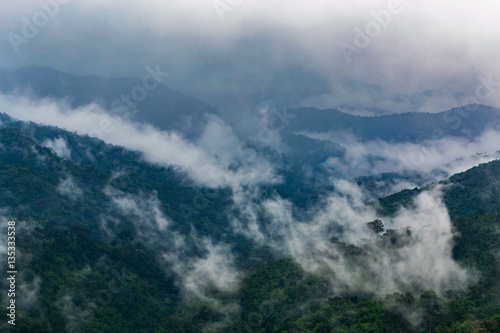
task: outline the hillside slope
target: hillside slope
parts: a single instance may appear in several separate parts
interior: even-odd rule
[[[231,216],[242,214],[234,204],[232,195],[228,189],[211,190],[193,187],[177,169],[148,165],[139,155],[88,137],[83,137],[55,128],[13,121],[4,118],[0,135],[0,205],[5,220],[16,220],[18,225],[19,301],[18,323],[23,332],[192,332],[215,331],[272,332],[294,331],[327,332],[428,332],[469,332],[483,327],[486,332],[497,332],[500,324],[498,255],[500,248],[498,233],[500,199],[497,195],[500,160],[485,164],[444,181],[444,199],[457,232],[454,239],[453,258],[463,267],[479,273],[478,278],[466,290],[449,290],[439,295],[432,290],[409,290],[380,297],[376,292],[358,291],[334,292],[327,277],[307,271],[285,252],[276,251],[270,244],[259,244],[234,231]],[[419,239],[403,230],[387,230],[373,239],[351,244],[332,238],[331,243],[353,268],[369,258],[375,249],[397,253]],[[402,192],[380,200],[380,209],[388,219],[400,205],[412,206],[411,197],[432,187]],[[71,154],[65,157],[58,156],[54,150],[44,147],[44,141],[65,139]],[[263,215],[259,223],[270,225],[272,221]]]

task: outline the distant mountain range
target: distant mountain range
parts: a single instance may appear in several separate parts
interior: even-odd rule
[[[476,139],[489,129],[500,129],[500,110],[486,105],[470,105],[438,113],[409,113],[368,117],[351,115],[334,109],[322,110],[304,107],[283,109],[278,107],[269,109],[270,124],[268,130],[278,133],[283,144],[276,152],[270,152],[267,142],[256,139],[259,135],[254,133],[249,144],[263,154],[272,155],[275,162],[280,162],[289,182],[305,188],[322,184],[331,177],[355,177],[374,176],[381,172],[394,172],[393,177],[404,178],[417,185],[422,185],[437,177],[422,176],[410,172],[403,175],[398,168],[379,170],[374,166],[388,159],[373,152],[365,157],[366,163],[372,167],[360,170],[345,152],[353,142],[361,144],[378,140],[393,144],[433,144],[444,138],[456,138],[470,141]],[[163,83],[156,85],[153,76],[145,70],[148,80],[132,78],[109,78],[73,75],[46,68],[27,67],[19,69],[0,69],[0,91],[6,94],[16,92],[29,94],[33,98],[67,99],[72,107],[78,107],[91,103],[96,103],[106,110],[139,122],[152,124],[156,127],[165,130],[174,130],[193,140],[200,135],[210,114],[225,118],[215,107],[171,89]],[[326,162],[333,159],[338,164],[347,166],[339,168],[328,166]],[[366,183],[374,184],[373,178],[360,178]],[[155,86],[154,90],[145,88],[143,84]],[[133,103],[135,109],[127,107],[127,103]],[[133,96],[140,97],[140,101],[134,101]],[[147,92],[143,100],[140,92]],[[263,128],[256,128],[255,132],[259,133]],[[122,97],[128,95],[128,101]],[[149,68],[150,72],[157,69]]]
[[[392,142],[421,142],[427,140],[434,140],[450,136],[475,138],[489,128],[498,128],[500,121],[500,109],[482,105],[470,105],[438,113],[412,113],[367,117],[350,115],[334,109],[322,110],[307,107],[291,108],[284,111],[274,112],[273,116],[280,129],[290,134],[296,134],[301,132],[312,133],[322,133],[335,132],[350,133],[360,141],[381,140]],[[69,74],[47,68],[27,67],[19,69],[0,69],[0,92],[10,93],[14,91],[31,92],[35,97],[44,98],[68,99],[74,108],[94,102],[109,110],[117,99],[121,101],[122,95],[131,95],[135,88],[144,86],[144,80],[136,78],[106,78],[94,76],[81,76]],[[129,115],[140,121],[148,122],[166,130],[187,130],[201,120],[205,114],[217,114],[217,108],[173,90],[161,82],[155,89],[145,89],[146,95],[143,101],[136,101],[130,97],[131,103],[137,104],[138,113]],[[300,139],[294,138],[288,143],[293,146]],[[135,93],[142,99],[139,88]],[[121,102],[113,107],[127,103]],[[154,80],[147,83],[154,85]],[[157,70],[150,67],[151,71]],[[126,107],[132,112],[132,108]]]
[[[105,109],[115,112],[119,115],[131,117],[137,121],[148,122],[165,130],[184,130],[189,133],[191,123],[201,120],[206,113],[216,113],[216,108],[169,88],[164,84],[156,81],[146,70],[144,75],[149,75],[146,85],[156,88],[150,89],[144,88],[145,80],[134,78],[107,78],[92,76],[78,76],[46,68],[34,67],[28,67],[19,69],[0,69],[0,90],[4,93],[11,93],[15,91],[32,93],[33,97],[43,98],[68,99],[72,107],[78,107],[92,103],[96,103]],[[128,102],[122,100],[122,95],[128,95]],[[138,102],[132,97],[132,93],[137,93]],[[165,77],[159,77],[159,81],[166,80]],[[156,68],[150,68],[154,72]],[[133,112],[138,109],[141,112]],[[137,87],[137,92],[133,90]]]
[[[438,140],[442,138],[452,136],[472,139],[480,135],[487,129],[498,129],[500,125],[500,109],[483,105],[470,105],[438,113],[412,113],[367,117],[350,115],[334,109],[322,110],[311,108],[297,108],[288,112],[293,115],[285,129],[290,132],[305,132],[318,133],[341,132],[349,133],[361,141],[381,140],[391,142],[408,142],[417,143],[428,140]]]

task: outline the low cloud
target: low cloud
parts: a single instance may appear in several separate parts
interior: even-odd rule
[[[441,199],[442,194],[440,188],[421,193],[415,200],[412,208],[402,208],[392,217],[379,217],[374,208],[363,204],[362,193],[358,187],[346,182],[337,185],[342,191],[328,198],[325,205],[316,211],[311,211],[304,217],[297,217],[290,202],[278,197],[264,202],[261,207],[246,208],[246,212],[251,211],[253,215],[246,215],[246,223],[262,213],[267,222],[256,231],[255,226],[258,222],[247,224],[240,222],[236,231],[250,237],[257,243],[269,245],[277,251],[292,258],[303,267],[305,271],[326,277],[330,282],[330,293],[361,292],[375,293],[380,296],[397,291],[416,293],[431,289],[442,295],[447,289],[464,289],[472,276],[454,261],[451,256],[453,231],[447,210]],[[386,229],[391,229],[386,236],[374,236],[365,224],[378,218],[383,219]],[[350,244],[358,247],[361,251],[356,255],[346,255],[346,249]]]
[[[437,140],[430,140],[419,144],[409,143],[391,143],[379,140],[364,143],[357,140],[349,133],[310,133],[306,135],[312,138],[337,142],[347,147],[345,157],[330,157],[323,165],[325,169],[341,178],[353,178],[366,175],[374,175],[386,172],[414,172],[423,175],[428,175],[435,180],[439,180],[455,173],[462,172],[474,166],[500,158],[500,151],[498,145],[500,141],[500,131],[488,130],[478,137],[472,140],[456,137],[447,137]]]
[[[48,139],[44,141],[41,145],[45,147],[51,148],[59,157],[66,159],[70,159],[71,157],[71,150],[68,148],[66,140],[64,138],[58,137],[60,138],[52,139],[53,140]]]
[[[420,292],[431,288],[441,295],[448,289],[464,289],[471,280],[471,274],[454,262],[451,256],[453,229],[439,188],[419,194],[411,208],[401,208],[393,217],[380,217],[373,207],[365,206],[365,191],[349,182],[333,179],[336,192],[323,199],[319,205],[299,213],[291,202],[278,196],[262,201],[257,185],[278,183],[273,164],[253,154],[238,138],[227,124],[215,117],[208,119],[204,130],[196,142],[190,142],[177,132],[162,132],[150,125],[139,125],[112,115],[92,104],[72,111],[66,104],[49,100],[33,101],[23,97],[0,96],[0,107],[10,115],[21,120],[32,121],[102,138],[105,142],[142,152],[148,162],[161,165],[176,165],[197,182],[205,186],[230,186],[234,191],[234,202],[241,215],[231,219],[234,232],[242,234],[260,245],[267,245],[278,252],[294,259],[305,271],[325,277],[330,282],[330,295],[348,292],[370,292],[380,296],[397,291]],[[141,240],[160,247],[160,255],[174,274],[186,300],[194,298],[208,302],[229,313],[237,313],[238,306],[226,303],[217,298],[218,294],[234,294],[238,289],[242,273],[238,270],[231,247],[227,244],[198,236],[195,229],[188,235],[182,235],[171,228],[173,222],[164,213],[156,194],[130,194],[108,186],[103,190],[115,209],[134,220]],[[405,170],[429,173],[438,168],[449,174],[494,158],[500,137],[499,133],[490,131],[473,141],[450,138],[419,144],[392,144],[380,141],[364,143],[350,141],[344,161],[331,158],[324,163],[324,168],[334,170],[344,177]],[[79,316],[69,295],[59,300],[69,322],[79,322]],[[385,236],[372,235],[365,224],[376,219],[382,219],[386,228],[393,230]],[[78,192],[73,181],[69,178],[62,181],[58,188],[61,194],[74,195]],[[360,252],[356,255],[346,255],[350,245],[356,245]],[[65,144],[55,140],[49,146],[64,151]],[[309,134],[315,138],[332,139],[329,134]],[[378,155],[381,159],[369,160]]]
[[[0,107],[9,115],[20,120],[55,126],[83,135],[86,134],[103,140],[108,143],[125,147],[130,150],[142,152],[147,161],[154,164],[177,166],[189,174],[194,181],[202,185],[211,187],[228,186],[235,188],[245,185],[278,182],[272,166],[266,161],[256,156],[255,151],[244,149],[244,144],[239,141],[230,128],[219,119],[213,118],[209,120],[199,142],[195,143],[190,142],[177,132],[167,132],[159,130],[151,125],[135,123],[107,113],[94,104],[73,110],[65,103],[51,100],[43,100],[33,101],[25,97],[0,95]],[[69,155],[65,143],[60,140],[45,143],[63,155]]]
[[[31,310],[40,308],[39,300],[39,296],[41,289],[42,281],[39,276],[33,276],[32,280],[28,282],[29,281],[24,281],[19,284],[19,294],[18,292],[19,307],[24,310]]]
[[[131,194],[120,191],[109,186],[104,189],[104,193],[110,198],[112,202],[124,215],[133,216],[138,233],[143,234],[149,233],[153,234],[157,231],[165,231],[171,224],[170,219],[166,217],[160,207],[160,203],[155,192],[151,196],[146,196],[142,194],[136,195]]]
[[[184,277],[183,286],[188,297],[193,296],[203,299],[207,299],[207,297],[213,290],[228,293],[233,293],[237,291],[239,284],[239,279],[240,275],[234,264],[234,258],[231,254],[231,250],[228,245],[220,244],[214,244],[210,239],[202,239],[203,250],[207,253],[204,256],[192,259],[185,263],[179,265],[179,260],[174,266],[177,274]],[[165,255],[165,259],[171,261],[175,258],[170,255]]]
[[[36,2],[24,0],[9,3],[0,14],[0,27],[6,34],[13,33],[24,39],[17,54],[8,36],[0,45],[0,65],[15,67],[31,65],[47,66],[68,72],[86,75],[141,76],[145,64],[157,63],[171,72],[171,84],[182,91],[220,105],[227,100],[251,99],[260,101],[263,95],[285,99],[293,104],[303,101],[308,106],[340,107],[346,105],[359,111],[386,112],[433,111],[438,108],[447,109],[462,103],[461,94],[473,94],[478,75],[495,75],[497,81],[500,70],[496,57],[499,52],[498,4],[483,0],[472,3],[465,1],[449,1],[431,2],[372,0],[354,4],[346,1],[315,0],[310,2],[249,0],[237,1],[214,1],[174,0],[167,2],[148,0],[132,5],[115,0],[61,3],[58,13],[39,29],[33,25],[34,16],[44,14],[42,7]],[[349,62],[340,47],[343,42],[357,48]],[[393,3],[403,9],[385,19],[382,13]],[[22,32],[27,20],[36,30],[35,36]],[[485,103],[500,102],[498,90]],[[376,31],[367,32],[369,23]]]
[[[70,176],[68,176],[68,177],[62,180],[59,184],[56,189],[58,193],[71,199],[71,200],[75,200],[79,199],[82,195],[83,194],[83,190],[76,184],[74,179]]]
[[[167,264],[167,271],[173,271],[184,298],[188,301],[194,298],[208,302],[215,306],[218,310],[224,309],[229,304],[223,304],[216,295],[220,293],[232,294],[238,290],[241,274],[236,267],[234,256],[229,245],[221,243],[217,243],[206,237],[200,238],[194,229],[189,235],[184,235],[173,229],[173,221],[164,214],[156,194],[146,195],[142,193],[136,194],[126,193],[108,186],[104,190],[105,194],[110,198],[113,204],[124,215],[131,218],[136,228],[139,240],[160,251],[159,255]]]
[[[56,305],[60,310],[65,321],[65,328],[67,332],[80,332],[85,326],[88,322],[92,320],[94,313],[92,307],[95,307],[95,304],[82,304],[86,306],[84,310],[81,303],[79,307],[76,303],[78,303],[71,294],[67,294],[56,300]]]

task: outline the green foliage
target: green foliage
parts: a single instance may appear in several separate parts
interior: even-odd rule
[[[18,250],[32,258],[22,262],[22,269],[31,272],[30,282],[37,276],[41,281],[38,306],[19,310],[19,332],[64,332],[76,328],[83,332],[202,332],[214,327],[214,331],[265,332],[429,332],[499,332],[500,318],[499,266],[498,261],[499,245],[500,199],[498,192],[500,161],[489,163],[452,177],[443,183],[444,200],[450,212],[456,233],[454,240],[453,257],[462,265],[478,272],[478,279],[468,290],[438,296],[431,290],[416,294],[392,294],[381,300],[369,294],[330,297],[328,280],[312,274],[307,274],[289,258],[282,257],[265,247],[253,245],[243,237],[232,234],[227,215],[231,208],[231,195],[225,190],[211,191],[189,187],[183,174],[172,168],[162,168],[143,163],[139,155],[89,138],[83,138],[54,128],[32,127],[28,136],[24,128],[0,128],[1,149],[0,154],[0,206],[9,208],[6,212],[10,218],[26,222],[25,232],[18,234]],[[137,236],[143,231],[133,217],[115,209],[103,190],[109,186],[128,195],[157,198],[162,211],[173,220],[172,230],[186,236],[195,229],[199,238],[206,236],[229,243],[235,251],[238,268],[243,273],[238,293],[231,295],[212,293],[218,299],[185,299],[174,278],[174,269],[160,257],[165,245],[151,244]],[[411,233],[411,229],[385,230],[381,219],[367,224],[378,236],[375,241],[388,248],[400,246]],[[378,201],[380,212],[392,215],[401,206],[411,206],[413,198],[423,189],[401,191]],[[59,158],[51,149],[40,147],[39,140],[60,136],[65,138],[72,151],[72,161]],[[69,175],[83,192],[75,199],[64,195],[57,189],[62,180]],[[364,255],[363,248],[332,240],[349,260],[354,262]],[[102,232],[103,215],[111,216],[118,221],[107,235]],[[219,310],[222,306],[237,308],[236,315],[227,315]],[[189,244],[193,254],[199,251],[196,244]],[[116,176],[115,170],[123,171],[124,175]]]
[[[379,219],[377,219],[373,221],[367,223],[367,228],[368,226],[369,230],[375,234],[378,234],[384,232],[384,226],[383,222]]]

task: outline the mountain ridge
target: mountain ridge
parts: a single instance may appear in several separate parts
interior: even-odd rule
[[[481,271],[481,279],[469,289],[440,296],[430,291],[387,295],[385,300],[365,293],[347,293],[325,298],[331,287],[324,277],[304,272],[294,260],[265,246],[258,246],[245,237],[234,233],[225,213],[235,216],[229,193],[199,190],[185,185],[177,170],[144,164],[136,154],[89,137],[80,136],[56,128],[14,121],[10,124],[3,119],[0,131],[0,182],[3,188],[0,203],[9,218],[19,221],[19,249],[35,259],[23,261],[19,269],[24,272],[19,282],[26,288],[40,286],[39,303],[25,306],[19,314],[20,325],[29,331],[47,332],[77,329],[104,332],[164,331],[196,332],[213,323],[235,330],[242,326],[247,330],[262,329],[270,331],[310,330],[316,332],[346,328],[350,332],[386,332],[388,327],[415,332],[426,331],[425,323],[411,324],[397,309],[402,304],[426,315],[432,315],[436,324],[445,327],[498,325],[498,308],[494,300],[499,296],[495,251],[500,250],[499,240],[492,231],[498,223],[499,197],[492,197],[492,202],[480,199],[489,186],[497,186],[500,159],[451,177],[453,184],[444,187],[444,201],[455,203],[455,210],[466,208],[461,216],[452,216],[454,226],[459,231],[454,240],[453,256],[461,265]],[[196,276],[198,269],[218,258],[221,250],[236,257],[235,263],[243,276],[239,292],[234,294],[229,290],[218,290],[216,282],[198,282],[208,300],[192,298],[185,299],[182,279]],[[46,140],[74,136],[75,144],[82,143],[82,151],[101,152],[100,160],[63,159],[53,150],[39,145]],[[403,230],[388,230],[371,241],[392,251],[411,244],[412,235]],[[357,246],[332,239],[330,243],[354,263],[368,255],[374,245]],[[394,214],[400,205],[410,207],[417,192],[397,192],[391,199]],[[221,311],[236,301],[243,311],[224,324]],[[110,290],[113,297],[105,312],[98,293]],[[123,282],[117,294],[107,286],[119,275]],[[156,225],[163,220],[163,213],[171,227],[166,234]],[[162,262],[162,252],[180,257],[172,263]],[[186,242],[184,251],[176,255],[175,248],[179,238]],[[250,319],[253,313],[265,313],[265,319]],[[183,261],[189,268],[176,273]],[[72,154],[77,146],[69,144]],[[231,251],[220,244],[232,245]],[[434,302],[435,308],[428,308],[429,302]],[[213,245],[204,238],[211,237]],[[189,269],[191,260],[196,264]]]
[[[277,110],[272,109],[272,115],[279,119],[285,117],[283,128],[286,133],[307,132],[349,131],[362,142],[378,139],[391,142],[421,142],[427,140],[434,140],[449,136],[461,136],[473,139],[488,128],[498,128],[500,121],[500,109],[490,106],[477,104],[457,107],[437,113],[419,112],[409,112],[375,116],[357,116],[334,109],[319,109],[311,107],[286,107],[283,115]],[[135,86],[143,86],[140,78],[128,78],[73,75],[45,67],[25,67],[18,69],[0,69],[0,90],[6,93],[12,92],[15,87],[30,86],[39,97],[65,98],[69,96],[74,107],[95,102],[100,104],[106,109],[112,109],[113,102],[123,94],[129,94]],[[218,114],[217,107],[211,106],[201,101],[171,89],[164,84],[148,93],[147,98],[138,104],[139,113],[127,115],[144,122],[152,123],[166,130],[179,130],[203,122],[204,114]],[[189,122],[185,117],[193,117]],[[434,131],[440,129],[440,134]]]

